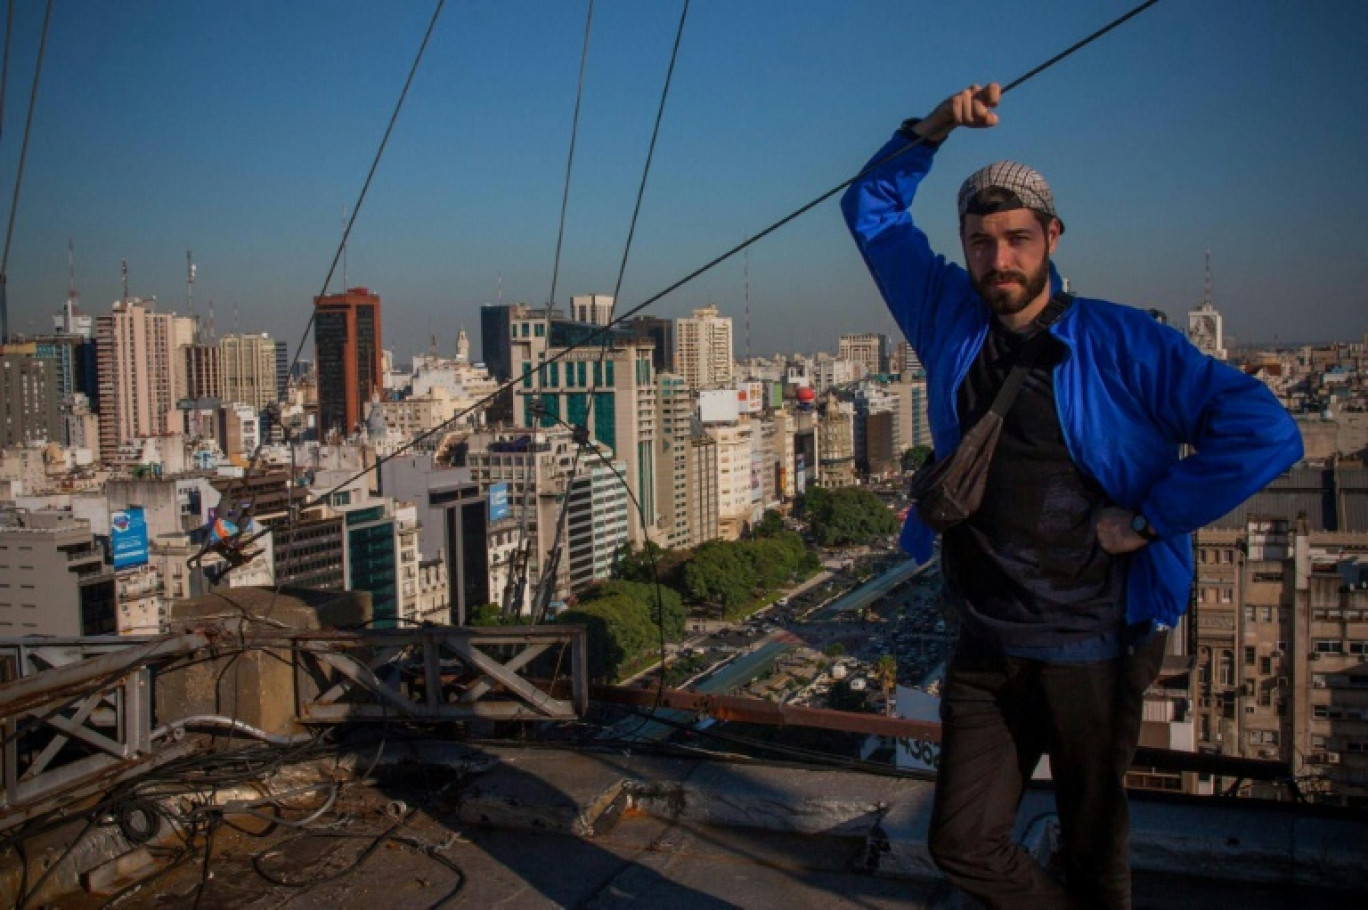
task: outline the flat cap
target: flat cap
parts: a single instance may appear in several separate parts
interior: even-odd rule
[[[976,211],[975,199],[982,192],[991,188],[996,188],[1009,192],[1021,207],[1040,212],[1058,219],[1051,189],[1042,175],[1031,167],[1013,161],[998,161],[981,168],[964,181],[958,193],[958,209],[961,220],[967,214],[985,214],[992,211],[1009,210],[1017,206],[998,204]]]

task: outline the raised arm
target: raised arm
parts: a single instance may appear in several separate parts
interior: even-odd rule
[[[913,347],[922,352],[935,344],[948,322],[982,319],[982,315],[960,305],[972,292],[965,270],[934,253],[925,234],[916,227],[908,210],[942,140],[958,126],[987,127],[997,124],[996,108],[1001,91],[995,83],[986,87],[972,86],[946,99],[922,120],[909,120],[873,157],[842,198],[842,208],[853,237],[889,309]]]

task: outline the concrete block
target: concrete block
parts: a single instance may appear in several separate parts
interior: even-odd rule
[[[163,725],[185,717],[208,714],[229,716],[271,733],[290,734],[302,730],[296,719],[296,695],[302,685],[305,698],[316,694],[310,681],[297,682],[291,653],[287,651],[255,650],[218,658],[158,674],[156,691],[156,722]],[[319,591],[288,587],[280,589],[247,587],[226,589],[173,604],[171,623],[173,630],[215,619],[265,618],[300,631],[363,625],[371,619],[370,593]]]
[[[157,870],[160,864],[146,848],[139,847],[91,870],[84,875],[84,889],[93,894],[114,894]]]

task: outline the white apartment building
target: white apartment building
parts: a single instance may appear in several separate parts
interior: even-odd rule
[[[570,590],[577,594],[596,581],[610,579],[616,556],[628,543],[628,517],[631,507],[622,478],[625,466],[620,460],[607,465],[596,456],[591,456],[588,464],[582,464],[569,488],[566,519],[564,560],[568,566]]]
[[[752,465],[753,459],[752,426],[751,421],[739,421],[735,423],[717,424],[707,426],[707,433],[716,443],[717,471],[718,536],[727,540],[739,539],[745,525],[758,519],[752,493]]]
[[[676,367],[688,387],[696,390],[729,385],[733,379],[733,341],[732,318],[721,316],[716,305],[711,304],[693,311],[692,316],[679,319],[677,325]]]

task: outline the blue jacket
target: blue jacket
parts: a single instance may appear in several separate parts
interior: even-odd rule
[[[1050,330],[1070,351],[1053,375],[1059,420],[1071,455],[1117,505],[1144,514],[1161,538],[1135,552],[1129,560],[1126,593],[1127,621],[1174,624],[1187,608],[1193,568],[1190,533],[1233,510],[1302,457],[1302,442],[1294,420],[1261,383],[1197,350],[1182,334],[1140,310],[1099,300],[1077,298]],[[927,371],[928,417],[938,459],[953,453],[961,434],[955,394],[986,337],[992,313],[974,289],[965,269],[934,253],[908,211],[918,185],[930,169],[936,147],[924,144],[881,164],[875,163],[909,144],[905,137],[896,134],[842,197],[846,220],[884,299]],[[903,530],[902,546],[919,561],[930,558],[934,536],[912,509]],[[1191,446],[1191,455],[1180,457],[1183,444]]]

